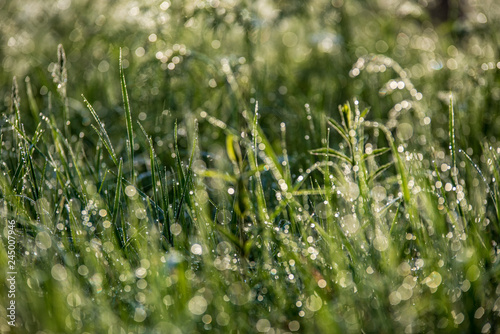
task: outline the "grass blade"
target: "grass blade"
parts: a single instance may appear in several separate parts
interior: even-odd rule
[[[116,166],[117,164],[118,166],[118,161],[115,152],[103,123],[101,121],[99,117],[91,105],[86,98],[82,95],[84,102],[94,118],[98,125],[99,129],[99,130],[94,126],[92,124],[92,127],[96,132],[105,146],[112,159]]]
[[[149,148],[150,163],[151,173],[152,188],[153,194],[153,199],[155,204],[159,203],[157,195],[157,179],[155,158],[156,158],[152,140],[151,139],[148,135],[146,131],[140,122],[137,122],[148,142]],[[155,214],[158,211],[156,210],[155,210]],[[154,215],[157,216],[156,214]]]
[[[26,89],[28,97],[29,106],[32,113],[33,118],[36,123],[40,123],[39,110],[38,106],[36,101],[32,90],[30,77],[26,77],[25,81],[26,85]]]
[[[371,153],[366,153],[362,155],[361,161],[365,160],[370,157],[375,157],[383,154],[391,150],[389,149],[391,148],[385,147],[383,148],[373,150]]]
[[[323,155],[332,156],[338,158],[347,162],[352,165],[353,163],[352,159],[350,158],[344,154],[334,149],[330,148],[322,148],[318,149],[310,150],[309,153],[315,155]]]
[[[497,201],[496,197],[494,193],[491,189],[487,180],[479,166],[478,166],[466,152],[462,150],[459,151],[466,157],[468,161],[478,173],[480,176],[486,187],[488,192],[490,195],[495,206],[496,211],[499,217],[500,217],[500,209],[497,205]]]
[[[124,227],[122,226],[122,232],[120,235],[117,223],[118,219],[118,215],[120,204],[120,199],[122,184],[122,167],[123,163],[121,158],[118,167],[116,189],[113,208],[113,215],[112,217],[113,221],[113,225],[118,239],[122,247],[126,244],[125,231]]]
[[[191,154],[187,172],[186,180],[184,184],[184,188],[180,199],[176,215],[175,222],[178,223],[180,216],[181,209],[186,196],[187,190],[188,190],[191,179],[192,169],[192,165],[196,148],[197,140],[197,139],[196,135],[193,142],[193,146]]]
[[[123,68],[122,57],[122,52],[120,48],[119,69],[120,67],[120,78],[122,95],[124,106],[125,111],[126,121],[128,140],[127,144],[128,148],[128,155],[131,171],[132,179],[132,183],[135,183],[134,160],[134,148],[133,127],[130,107],[128,94],[126,84]]]
[[[337,121],[332,118],[328,118],[328,122],[342,137],[347,143],[350,143],[347,132],[345,130]]]
[[[455,130],[455,121],[453,103],[453,97],[451,93],[450,95],[449,110],[449,132],[450,148],[450,152],[452,163],[452,174],[454,177],[454,182],[455,180],[457,175],[456,162],[456,151]]]
[[[370,174],[367,180],[367,184],[371,182],[377,177],[394,164],[394,161],[392,161],[388,163],[383,165],[378,168],[373,172]]]
[[[396,164],[396,168],[398,173],[401,178],[401,188],[403,196],[405,203],[409,203],[411,198],[410,193],[407,174],[403,160],[400,155],[393,136],[389,129],[380,123],[368,121],[364,123],[367,127],[368,126],[381,129],[384,133],[392,151],[392,154],[395,160]]]

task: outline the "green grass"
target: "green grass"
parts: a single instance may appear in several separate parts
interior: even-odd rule
[[[16,277],[16,328],[7,325],[8,286],[3,284],[0,296],[0,331],[18,333],[201,333],[290,333],[498,332],[500,306],[499,227],[499,147],[495,125],[498,75],[487,45],[494,45],[497,8],[491,3],[486,28],[480,24],[486,5],[475,4],[470,10],[475,19],[432,25],[425,10],[412,21],[383,7],[364,8],[363,3],[319,2],[325,12],[292,1],[274,18],[265,18],[270,12],[243,2],[218,8],[171,4],[170,20],[185,27],[163,31],[159,23],[156,44],[141,44],[132,37],[122,42],[119,28],[137,30],[137,36],[150,38],[151,30],[138,28],[140,19],[160,20],[157,5],[146,3],[136,16],[126,3],[128,22],[109,17],[109,35],[77,39],[86,26],[62,30],[72,36],[72,50],[57,47],[57,61],[51,65],[52,82],[44,72],[31,75],[20,89],[14,79],[11,90],[2,76],[2,92],[6,107],[1,118],[0,215],[4,227],[0,245],[0,265],[5,269],[15,259]],[[320,43],[313,48],[304,36],[310,31],[328,33],[315,26],[326,22],[338,22],[330,28],[345,42]],[[459,24],[475,22],[464,46],[445,33],[459,34]],[[98,23],[84,1],[75,3],[68,13],[81,9],[80,20]],[[165,63],[154,54],[169,43],[162,33],[176,40]],[[9,222],[15,221],[16,254],[8,253]],[[97,65],[90,60],[97,55],[107,42],[113,43]],[[50,63],[36,64],[42,56],[33,54],[29,65],[45,67]],[[360,14],[365,15],[368,29],[354,23]],[[298,60],[303,47],[311,47],[308,59]],[[417,44],[401,55],[406,38]],[[482,56],[472,46],[486,40]],[[440,72],[431,68],[440,62],[449,65]],[[7,282],[7,269],[0,271],[0,281]],[[107,5],[110,12],[121,10],[119,5]],[[15,4],[2,5],[16,14]],[[8,70],[15,68],[8,60],[2,65]],[[218,52],[212,41],[223,41]],[[66,17],[57,24],[71,26]],[[83,57],[75,62],[76,47]]]

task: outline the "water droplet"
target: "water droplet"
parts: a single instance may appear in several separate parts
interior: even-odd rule
[[[271,325],[268,319],[259,319],[256,324],[256,328],[258,332],[265,333],[269,332]]]
[[[59,264],[57,264],[53,266],[51,270],[51,274],[54,279],[58,281],[63,281],[67,279],[67,273],[66,269],[63,265]]]
[[[69,306],[76,307],[80,306],[81,302],[81,298],[78,292],[72,292],[67,295],[67,302]]]
[[[480,276],[480,271],[479,267],[475,265],[471,265],[467,271],[466,276],[469,281],[472,282],[476,281]]]
[[[147,273],[147,272],[146,268],[140,267],[136,269],[135,274],[137,278],[142,278],[146,277]]]
[[[387,192],[385,187],[378,185],[372,188],[372,195],[373,199],[377,202],[380,202],[386,199]]]
[[[354,215],[347,215],[343,217],[343,222],[342,226],[345,232],[349,234],[355,234],[358,230],[360,227],[359,223],[357,219]]]
[[[397,127],[397,137],[403,141],[409,140],[413,135],[413,127],[411,124],[407,123],[400,123]]]
[[[442,280],[440,273],[433,271],[428,277],[423,280],[423,284],[424,282],[429,288],[434,289],[435,289],[441,284]]]
[[[317,204],[315,208],[315,212],[318,216],[318,217],[322,219],[327,219],[330,215],[331,217],[332,212],[331,208],[326,204],[324,202],[320,202],[322,203]]]
[[[137,193],[137,192],[136,188],[132,185],[128,185],[125,189],[125,194],[129,197],[134,197]]]
[[[88,275],[89,271],[87,267],[84,265],[80,265],[78,269],[78,273],[83,276],[84,276]]]
[[[35,242],[38,248],[45,250],[51,247],[52,243],[52,241],[50,235],[45,231],[43,231],[38,233],[35,239]]]
[[[373,245],[375,249],[381,252],[386,250],[388,248],[389,244],[388,240],[383,234],[382,236],[381,231],[375,238],[373,242]]]
[[[235,305],[242,305],[246,304],[249,300],[250,299],[249,292],[250,294],[249,285],[238,282],[236,283],[231,284],[228,290],[229,300]]]
[[[203,251],[202,246],[199,244],[193,244],[191,247],[191,252],[196,255],[202,255]]]
[[[146,311],[142,308],[136,308],[135,310],[134,317],[134,321],[138,322],[142,322],[146,319],[147,315]]]
[[[182,231],[182,226],[180,224],[176,223],[174,223],[174,224],[170,226],[170,232],[176,236],[180,234]]]
[[[322,300],[318,295],[312,295],[308,297],[306,301],[306,308],[313,312],[316,312],[320,310],[322,306],[323,301]]]

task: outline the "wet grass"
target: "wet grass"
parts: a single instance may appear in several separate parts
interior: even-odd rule
[[[474,331],[489,328],[497,322],[498,267],[497,258],[498,215],[496,211],[498,188],[492,180],[498,172],[498,150],[486,144],[485,148],[490,168],[484,172],[456,147],[453,104],[450,100],[449,151],[409,151],[404,140],[396,139],[384,124],[367,120],[369,109],[360,111],[358,101],[339,107],[339,117],[310,119],[312,125],[328,124],[327,138],[316,138],[326,146],[312,149],[308,166],[296,174],[291,172],[290,159],[294,153],[287,145],[286,123],[281,124],[282,140],[279,148],[271,145],[260,126],[258,108],[241,112],[246,124],[237,130],[203,112],[196,118],[188,155],[179,152],[176,134],[171,154],[175,163],[167,166],[157,157],[152,139],[139,122],[134,127],[129,105],[123,70],[121,78],[128,138],[126,146],[117,151],[91,103],[84,99],[94,120],[96,155],[88,156],[83,138],[67,138],[56,114],[64,115],[64,108],[39,115],[41,121],[35,133],[25,133],[22,124],[24,114],[14,86],[12,108],[3,128],[2,171],[2,215],[16,224],[17,322],[19,331],[65,332],[69,330],[82,332],[121,331],[191,332],[196,331],[287,332],[336,331],[340,332],[454,331],[460,328]],[[198,142],[197,122],[208,122],[227,139],[224,154],[210,154],[210,144]],[[143,171],[133,157],[134,137],[145,158]],[[60,86],[53,99],[65,100],[64,89]],[[332,130],[341,136],[343,143],[332,142]],[[2,262],[7,263],[7,245],[4,240]]]
[[[91,88],[75,103],[64,48],[57,48],[57,62],[52,63],[52,80],[41,102],[29,78],[20,93],[15,79],[1,123],[0,215],[5,226],[0,245],[0,263],[4,269],[13,264],[16,271],[16,327],[9,327],[7,284],[0,294],[0,331],[25,333],[101,332],[116,333],[238,333],[329,333],[498,332],[500,306],[499,227],[499,146],[491,132],[464,134],[463,129],[479,126],[463,114],[467,88],[458,97],[446,92],[446,109],[433,111],[432,90],[437,90],[438,81],[420,85],[414,84],[409,71],[387,55],[365,55],[343,67],[350,73],[345,94],[359,91],[364,100],[338,101],[338,110],[311,93],[311,105],[292,98],[274,115],[262,81],[255,84],[261,91],[251,94],[246,80],[263,78],[251,49],[251,30],[248,35],[246,60],[255,71],[243,81],[243,61],[225,58],[216,63],[206,56],[192,53],[214,73],[213,94],[206,94],[206,105],[190,108],[180,98],[168,100],[167,110],[156,100],[150,110],[137,84],[130,85],[129,75],[137,79],[136,67],[126,68],[123,54],[116,55],[113,81],[122,98],[109,98],[117,104],[107,108],[91,97],[104,99]],[[392,106],[387,113],[370,92],[372,83],[384,82],[377,98],[392,96]],[[184,91],[195,107],[205,84]],[[171,76],[166,94],[178,94],[183,81]],[[15,254],[9,253],[8,230],[15,231]],[[197,82],[197,66],[182,68],[194,77],[185,82]],[[394,72],[395,78],[372,79],[388,69]],[[333,78],[335,88],[342,85],[346,78]],[[174,51],[190,59],[178,44]],[[492,84],[485,74],[482,78],[485,88]],[[363,79],[367,85],[361,90],[356,83]],[[0,280],[8,278],[7,270],[2,270]],[[469,138],[476,146],[462,146]],[[346,37],[350,27],[343,26]]]

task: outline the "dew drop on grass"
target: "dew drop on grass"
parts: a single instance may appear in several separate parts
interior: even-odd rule
[[[104,242],[103,246],[103,250],[108,253],[111,253],[114,249],[114,245],[111,241],[107,241],[105,242]]]
[[[484,315],[485,311],[486,310],[482,307],[479,307],[476,311],[474,315],[474,318],[479,319]]]
[[[472,282],[476,281],[480,276],[480,271],[479,267],[475,265],[471,265],[467,271],[466,276],[469,281]]]
[[[142,267],[140,267],[136,269],[135,274],[137,278],[142,278],[146,277],[147,273],[147,272],[146,268]]]
[[[139,279],[136,284],[138,288],[142,290],[146,288],[148,284],[146,280],[142,279]]]
[[[203,251],[202,246],[199,244],[193,244],[190,249],[193,254],[196,255],[202,255]]]
[[[78,267],[78,272],[81,276],[85,276],[88,275],[89,271],[87,267],[88,266],[82,265]]]
[[[250,293],[249,286],[246,284],[238,282],[231,284],[228,290],[229,300],[230,300],[232,304],[240,306],[245,304],[249,301],[250,297]]]
[[[76,307],[80,306],[81,304],[81,298],[78,292],[72,292],[67,295],[67,299],[66,299],[69,306]]]
[[[173,299],[170,295],[165,295],[163,298],[163,302],[167,307],[172,305],[174,304]]]
[[[440,274],[438,272],[434,271],[429,275],[429,276],[425,278],[423,282],[430,288],[433,289],[437,288],[441,283],[442,282],[442,278]]]
[[[410,299],[413,295],[413,289],[409,286],[406,284],[402,284],[397,290],[398,294],[399,293],[401,300],[406,300]]]
[[[128,185],[125,189],[125,194],[129,197],[134,197],[137,193],[137,192],[136,188],[132,185]]]
[[[482,327],[481,332],[482,333],[490,333],[491,328],[491,324],[489,323],[487,323]]]
[[[228,314],[224,312],[219,312],[216,318],[216,320],[219,326],[226,326],[229,324],[230,318],[229,314]]]
[[[379,233],[377,233],[377,235],[374,240],[373,243],[375,249],[381,252],[386,250],[388,248],[389,244],[388,240],[383,234]]]
[[[341,287],[346,288],[350,287],[351,286],[353,282],[352,273],[346,270],[343,270],[338,273],[336,283],[340,285]]]
[[[146,210],[144,208],[140,208],[136,210],[135,211],[135,215],[137,219],[142,220],[146,218],[147,216]]]
[[[59,264],[57,264],[53,266],[51,270],[51,274],[54,279],[58,281],[63,281],[67,279],[67,273],[66,269],[63,265]]]
[[[268,319],[259,319],[256,324],[256,328],[258,332],[265,333],[269,332],[271,325]]]
[[[357,184],[353,182],[347,182],[347,183],[341,186],[339,191],[339,195],[341,195],[346,199],[349,201],[353,201],[358,197],[360,193],[359,188]]]
[[[316,312],[320,310],[322,306],[323,301],[322,300],[318,295],[312,295],[308,297],[306,301],[306,308],[313,312]]]
[[[358,221],[354,215],[350,214],[343,217],[342,227],[346,233],[351,234],[355,234],[358,230],[360,226]]]
[[[454,321],[456,325],[458,325],[462,323],[465,319],[465,317],[463,313],[460,313],[454,316]],[[453,316],[453,313],[452,314]]]
[[[462,245],[460,241],[458,240],[454,240],[451,244],[450,249],[455,252],[458,252],[462,247]]]
[[[135,310],[134,317],[134,321],[138,322],[142,322],[146,319],[147,315],[145,310],[142,308],[136,308]]]
[[[398,274],[401,276],[406,276],[410,274],[411,270],[411,266],[406,262],[402,262],[398,267]]]
[[[298,321],[294,320],[294,321],[289,322],[288,327],[290,330],[290,331],[295,332],[299,330],[300,328],[300,323]]]
[[[182,226],[180,224],[176,223],[170,226],[170,232],[176,236],[179,235],[182,231]]]
[[[389,301],[391,305],[398,305],[401,301],[401,296],[399,292],[397,291],[393,291],[389,296]]]
[[[216,248],[218,254],[220,255],[224,255],[229,254],[229,253],[231,250],[232,249],[231,244],[225,241],[223,241],[219,243]]]
[[[397,137],[402,140],[405,141],[410,139],[413,135],[413,128],[411,124],[407,123],[400,123],[397,127]]]
[[[51,247],[52,243],[50,235],[45,231],[43,231],[38,233],[35,239],[36,246],[41,249],[44,250],[45,250]]]
[[[324,288],[325,288],[327,284],[326,280],[322,279],[320,279],[317,283],[319,287],[323,289]]]
[[[203,314],[202,320],[204,324],[210,324],[212,322],[212,318],[209,314],[205,314],[204,316]]]
[[[386,197],[387,195],[386,188],[382,186],[378,185],[372,188],[372,195],[373,199],[377,202],[379,202],[383,201]]]
[[[460,288],[463,292],[467,292],[470,289],[471,285],[470,281],[466,279],[462,284]]]
[[[332,212],[331,210],[325,202],[320,202],[322,203],[317,204],[315,208],[315,212],[318,216],[318,217],[322,219],[327,219],[330,215],[331,217]]]

